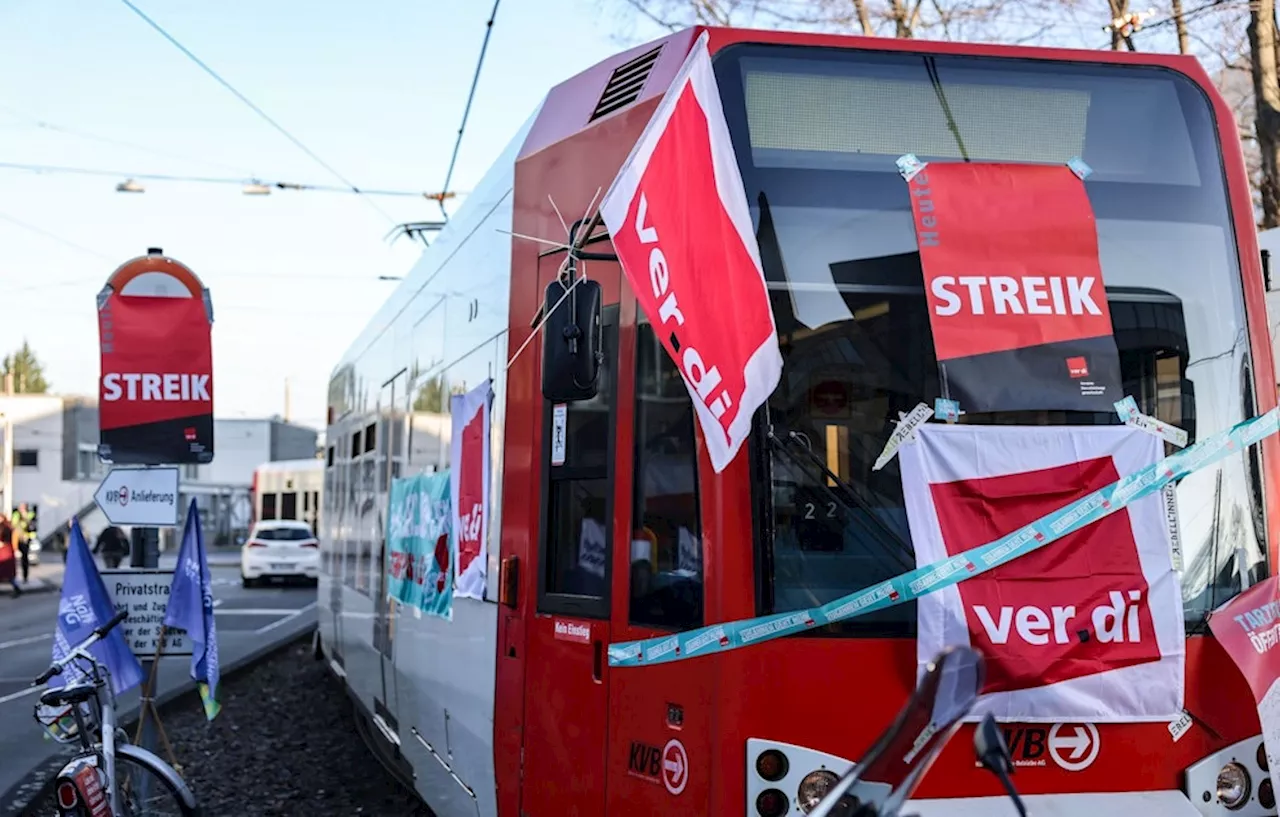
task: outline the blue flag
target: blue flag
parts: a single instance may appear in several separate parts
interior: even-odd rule
[[[211,587],[211,575],[206,556],[197,504],[193,498],[188,510],[183,538],[171,587],[164,620],[165,626],[185,630],[193,646],[190,675],[196,682],[209,721],[219,713],[220,705],[217,700],[217,687],[220,675],[216,628]]]
[[[110,620],[116,614],[116,610],[87,545],[77,519],[73,516],[52,655],[54,661],[61,660],[78,644],[90,636],[93,630]],[[117,626],[103,639],[92,646],[88,651],[109,670],[114,692],[119,695],[140,683],[144,677],[141,665],[123,637],[124,622]],[[87,675],[80,661],[67,666],[62,674],[49,679],[48,688],[59,688],[82,679]]]

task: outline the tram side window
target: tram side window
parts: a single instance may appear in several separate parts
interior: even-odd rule
[[[677,368],[659,343],[648,320],[638,326],[637,339],[632,532],[630,550],[630,620],[633,624],[681,630],[703,625],[703,582],[696,453],[693,406]]]
[[[540,609],[553,612],[561,611],[605,618],[608,614],[613,481],[611,477],[617,347],[617,306],[603,309],[602,342],[603,354],[598,395],[592,399],[564,405],[562,463],[553,441],[558,423],[556,406],[546,404],[544,460],[547,464],[545,533],[543,547]]]
[[[273,520],[277,519],[276,502],[276,495],[273,493],[264,493],[261,498],[261,520]]]

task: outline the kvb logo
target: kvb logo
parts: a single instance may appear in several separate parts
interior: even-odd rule
[[[1160,659],[1146,583],[1128,512],[1122,509],[1046,547],[957,585],[972,644],[988,657],[985,693],[1035,688]],[[955,555],[1013,532],[1044,515],[1085,496],[1119,478],[1110,456],[1048,469],[930,485],[941,534],[948,553]]]
[[[1096,759],[1100,749],[1100,742],[1098,730],[1093,724],[1060,724],[1051,727],[1048,737],[1049,753],[1057,765],[1068,771],[1080,771],[1090,766]]]

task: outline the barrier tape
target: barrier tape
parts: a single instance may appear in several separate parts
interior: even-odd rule
[[[1280,431],[1280,407],[1261,416],[1247,420],[1183,449],[1138,472],[1122,478],[999,539],[944,560],[899,575],[817,607],[713,625],[668,636],[611,644],[607,652],[610,667],[646,666],[709,655],[769,641],[908,602],[990,570],[1036,550],[1163,489],[1172,482],[1246,448]]]

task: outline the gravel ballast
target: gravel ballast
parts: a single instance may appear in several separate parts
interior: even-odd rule
[[[360,737],[348,695],[323,661],[314,660],[309,638],[294,644],[220,684],[221,713],[209,723],[195,691],[162,708],[162,720],[187,782],[195,794],[205,817],[293,817],[367,815],[378,817],[430,817],[430,813],[385,770]],[[28,813],[34,816],[56,814],[51,796]]]

